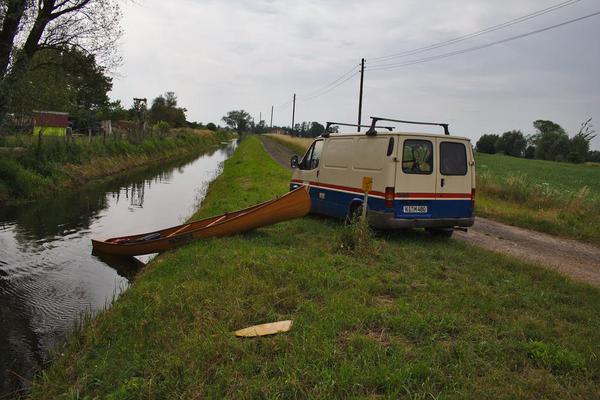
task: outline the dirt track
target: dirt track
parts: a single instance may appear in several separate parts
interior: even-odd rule
[[[507,225],[483,218],[477,217],[475,225],[466,232],[457,231],[453,237],[458,239],[483,248],[512,256],[519,259],[539,264],[559,272],[574,279],[592,284],[600,287],[600,248],[573,240],[553,236],[538,232]],[[289,161],[293,151],[271,139],[261,137],[264,146],[268,153],[280,164],[291,171]]]

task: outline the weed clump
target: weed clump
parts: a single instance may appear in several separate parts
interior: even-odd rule
[[[367,254],[376,256],[381,252],[381,243],[376,239],[373,231],[366,221],[360,219],[356,219],[353,221],[343,226],[338,243],[338,249],[342,252],[354,255],[362,255]]]

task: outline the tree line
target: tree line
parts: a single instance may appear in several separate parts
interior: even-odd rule
[[[581,124],[579,131],[571,137],[566,132],[560,125],[548,120],[537,120],[532,123],[536,133],[529,135],[525,135],[519,130],[511,130],[500,135],[496,134],[483,134],[476,143],[476,151],[491,154],[499,153],[516,157],[531,158],[554,161],[564,161],[576,163],[582,163],[587,161],[600,162],[600,151],[590,151],[590,141],[596,136],[590,118]]]
[[[246,110],[230,110],[226,115],[222,117],[222,121],[230,128],[240,133],[245,133],[249,132],[256,133],[262,133],[274,131],[283,131],[286,135],[301,137],[317,137],[325,132],[325,127],[317,121],[307,122],[302,122],[294,124],[294,129],[287,127],[281,127],[277,126],[267,127],[264,120],[262,120],[256,123],[253,117]]]

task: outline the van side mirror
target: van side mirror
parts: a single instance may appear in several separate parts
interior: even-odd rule
[[[290,163],[292,169],[294,169],[298,168],[299,162],[299,157],[297,155],[293,155],[291,158]]]

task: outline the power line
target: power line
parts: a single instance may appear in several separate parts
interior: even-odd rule
[[[385,64],[380,65],[370,68],[371,71],[379,71],[391,69],[428,62],[453,56],[477,50],[508,42],[530,36],[550,30],[596,16],[600,15],[600,11],[570,20],[543,28],[532,31],[489,43],[447,53],[444,53],[416,60],[397,63]]]
[[[326,94],[345,83],[361,72],[359,71],[355,71],[354,73],[343,80],[334,86],[331,87],[325,91],[322,92],[311,97],[302,99],[303,102],[305,102],[313,100]]]
[[[321,92],[323,91],[327,91],[331,86],[334,86],[342,80],[343,80],[349,76],[353,76],[356,72],[359,67],[359,65],[354,65],[351,69],[343,74],[333,81],[322,87],[306,94],[300,95],[297,97],[310,98],[317,95]]]
[[[569,0],[534,12],[484,29],[448,40],[413,49],[390,55],[377,57],[368,60],[373,64],[375,64],[388,61],[397,58],[401,58],[425,52],[454,44],[479,36],[521,23],[529,20],[574,4],[582,0]]]

